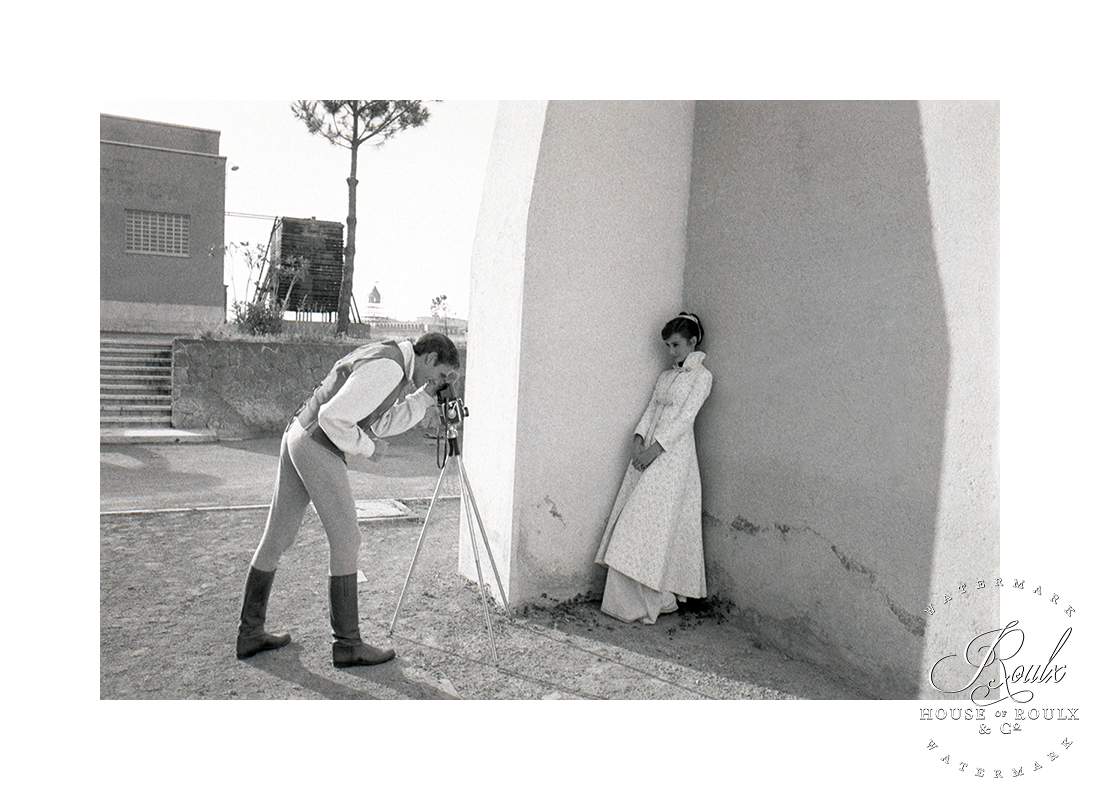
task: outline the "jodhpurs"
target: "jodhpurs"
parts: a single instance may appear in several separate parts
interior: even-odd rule
[[[312,439],[295,418],[282,437],[275,489],[263,535],[251,562],[255,568],[266,571],[275,571],[282,554],[294,543],[308,505],[311,501],[322,523],[329,543],[330,559],[329,574],[333,576],[352,574],[358,571],[358,553],[361,539],[356,510],[345,463],[341,458]]]

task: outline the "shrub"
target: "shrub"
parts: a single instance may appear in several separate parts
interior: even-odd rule
[[[234,322],[240,331],[250,335],[256,335],[277,334],[281,331],[283,322],[281,309],[261,300],[255,300],[244,302],[237,301],[233,304]]]

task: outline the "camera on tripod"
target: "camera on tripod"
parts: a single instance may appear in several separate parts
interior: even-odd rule
[[[459,435],[458,431],[465,417],[469,416],[469,411],[450,383],[444,383],[436,391],[440,420],[440,434],[437,440],[439,444],[437,448],[437,464],[440,468],[444,466],[449,455],[456,455],[460,454]]]
[[[465,417],[469,416],[469,410],[464,404],[462,400],[456,393],[453,386],[447,382],[438,388],[436,394],[442,423],[446,429],[447,439],[457,438],[457,430]]]
[[[459,429],[469,412],[462,399],[449,382],[440,385],[435,390],[441,430],[435,437],[437,444],[437,463],[441,470],[434,494],[428,509],[414,553],[389,629],[392,635],[434,510],[444,484],[446,471],[452,461],[457,462],[460,482],[460,496],[468,526],[470,540],[478,577],[477,586],[480,594],[494,662],[498,660],[481,565],[480,549],[474,535],[475,529],[479,532],[484,549],[490,561],[506,614],[510,617],[511,613],[506,594],[481,515],[477,506],[466,470],[462,462],[459,438]]]

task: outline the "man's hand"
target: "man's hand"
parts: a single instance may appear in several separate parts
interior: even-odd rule
[[[433,397],[436,397],[441,387],[445,385],[452,384],[458,379],[458,372],[453,370],[443,375],[430,379],[425,382],[424,387],[425,391]]]

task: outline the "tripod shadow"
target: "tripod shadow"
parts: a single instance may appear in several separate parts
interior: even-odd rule
[[[385,699],[379,694],[372,693],[369,688],[359,689],[341,682],[331,680],[311,670],[302,663],[303,646],[296,642],[278,650],[264,652],[250,658],[245,663],[282,680],[328,699],[343,700],[358,700]],[[362,680],[381,687],[385,687],[409,699],[458,699],[436,686],[406,677],[403,660],[399,657],[387,663],[375,666],[346,668],[339,671],[355,680]]]

